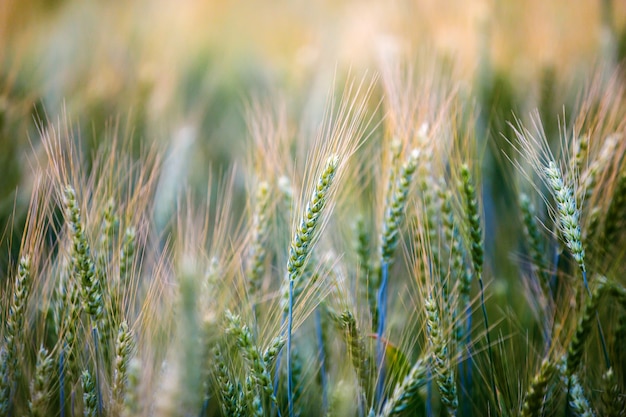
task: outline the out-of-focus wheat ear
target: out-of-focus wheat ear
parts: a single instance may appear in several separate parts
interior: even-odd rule
[[[458,232],[456,228],[453,210],[452,209],[452,198],[450,190],[448,189],[444,180],[440,178],[437,191],[439,204],[438,209],[440,211],[441,225],[442,246],[443,252],[440,256],[441,257],[439,272],[437,275],[441,276],[441,293],[443,302],[448,303],[450,288],[458,279],[460,271],[463,267],[458,265],[460,253],[457,252],[459,248],[457,241]],[[441,261],[447,260],[447,264]]]
[[[281,196],[281,207],[287,214],[287,219],[289,222],[291,213],[293,209],[293,203],[294,205],[293,196],[293,186],[290,180],[287,176],[280,176],[277,181],[277,186]]]
[[[420,395],[419,389],[428,382],[428,361],[423,358],[419,358],[414,364],[409,372],[405,377],[401,384],[397,385],[394,390],[392,395],[388,399],[379,415],[382,417],[388,417],[404,415],[407,411],[412,409],[414,402],[419,399]]]
[[[274,406],[278,407],[270,374],[257,345],[254,343],[252,334],[248,326],[242,323],[241,317],[233,314],[228,310],[226,313],[226,323],[227,325],[226,332],[233,337],[239,349],[241,354],[250,367],[250,377],[254,383],[264,394],[271,402]],[[265,402],[263,400],[260,407],[264,408]]]
[[[539,417],[543,415],[543,411],[545,399],[551,381],[556,371],[555,365],[548,359],[544,359],[539,370],[534,376],[526,393],[522,409],[522,417]]]
[[[220,406],[224,415],[227,416],[234,416],[241,415],[242,410],[240,408],[241,405],[239,401],[240,393],[231,379],[227,366],[221,351],[223,347],[216,345],[213,351],[213,358],[215,363],[216,375],[216,381],[218,385],[217,390],[220,396]]]
[[[432,298],[428,298],[425,302],[426,315],[427,319],[427,331],[429,340],[433,350],[433,354],[435,378],[441,396],[441,400],[447,411],[448,415],[452,417],[456,415],[458,407],[458,401],[454,371],[451,365],[448,350],[448,341],[445,340],[442,328],[437,305]]]
[[[36,363],[35,375],[30,385],[30,394],[29,409],[31,417],[44,417],[48,415],[48,408],[52,393],[51,386],[54,376],[55,366],[54,355],[49,354],[48,350],[42,345],[38,352]]]
[[[249,263],[248,268],[249,296],[255,305],[258,301],[257,300],[262,283],[264,271],[266,254],[266,242],[268,237],[269,219],[270,214],[269,209],[270,195],[269,184],[265,181],[258,183],[252,228],[252,239],[249,247],[248,254]]]
[[[452,206],[452,201],[453,197],[451,188],[447,187],[444,180],[440,178],[439,193],[443,240],[449,261],[448,270],[449,279],[442,282],[442,287],[443,303],[447,302],[447,298],[449,294],[449,287],[458,281],[459,300],[457,309],[460,311],[451,311],[452,314],[457,315],[462,318],[455,321],[455,332],[456,342],[462,341],[465,325],[461,313],[470,308],[471,274],[468,274],[465,262],[465,252]]]
[[[573,150],[574,154],[573,158],[570,159],[571,163],[571,172],[582,173],[585,169],[588,156],[589,146],[589,135],[580,135],[574,141],[574,145]]]
[[[363,215],[359,213],[354,224],[354,232],[355,238],[354,249],[357,256],[358,274],[358,288],[360,301],[366,299],[368,310],[373,317],[376,309],[375,303],[376,297],[376,289],[378,285],[377,274],[372,273],[370,253],[371,234],[367,228]]]
[[[120,410],[122,406],[127,385],[128,385],[128,367],[135,350],[135,343],[133,335],[125,320],[120,326],[118,332],[115,349],[116,349],[115,365],[113,373],[113,401],[115,405],[115,409]]]
[[[173,337],[174,341],[162,377],[162,386],[157,395],[154,416],[167,417],[185,415],[191,412],[197,412],[202,403],[202,372],[204,368],[201,364],[202,360],[202,346],[201,342],[202,330],[198,313],[199,285],[202,275],[197,268],[196,260],[185,253],[180,260],[176,312],[176,326]]]
[[[284,346],[286,342],[286,337],[279,336],[274,338],[270,344],[265,350],[263,354],[263,360],[267,367],[270,368],[272,367],[279,353]]]
[[[585,253],[582,242],[582,236],[579,222],[580,214],[574,195],[571,188],[565,184],[561,171],[553,161],[550,161],[544,171],[552,194],[557,204],[556,214],[558,218],[559,228],[560,232],[559,236],[563,239],[564,243],[579,266],[583,274],[583,280],[586,290],[590,292],[586,276]]]
[[[79,375],[79,363],[78,359],[80,346],[80,341],[82,329],[81,317],[81,302],[80,291],[76,283],[70,279],[65,279],[63,285],[64,302],[63,311],[64,315],[63,324],[63,340],[61,349],[64,353],[64,361],[63,372],[70,387]]]
[[[400,227],[404,218],[407,200],[413,176],[417,168],[418,160],[420,155],[419,150],[414,149],[403,164],[393,185],[393,192],[385,209],[380,238],[380,254],[379,258],[381,273],[380,284],[377,295],[377,338],[377,368],[380,369],[381,376],[378,381],[375,394],[378,400],[382,399],[384,379],[384,370],[382,365],[384,361],[384,349],[382,339],[384,334],[386,322],[388,274],[388,269],[399,241]]]
[[[72,271],[76,279],[80,283],[84,309],[90,316],[93,327],[98,329],[102,346],[107,346],[110,339],[110,322],[105,304],[105,296],[102,285],[96,273],[93,260],[91,256],[90,246],[86,238],[77,199],[75,190],[69,184],[64,191],[64,202],[66,218],[72,241],[71,261]]]
[[[381,264],[389,264],[399,241],[399,230],[404,216],[407,199],[413,176],[416,170],[420,153],[416,148],[410,154],[402,166],[393,185],[393,192],[388,204],[385,209],[385,213],[382,225],[382,230],[380,238],[380,258]]]
[[[118,219],[115,212],[115,202],[113,198],[110,198],[104,207],[102,214],[102,219],[100,237],[98,251],[100,255],[98,259],[106,259],[109,253],[112,238],[118,223]]]
[[[604,277],[600,275],[601,283],[606,283],[611,296],[615,298],[622,308],[624,310],[626,310],[626,287],[619,283],[615,281],[609,281]]]
[[[580,174],[580,178],[578,182],[578,186],[575,192],[575,199],[578,201],[588,201],[593,195],[599,179],[604,171],[612,164],[612,160],[615,156],[619,142],[617,135],[609,135],[605,140],[599,153],[588,166],[585,170],[572,171]]]
[[[625,218],[624,211],[626,207],[626,170],[622,170],[620,174],[605,216],[604,229],[604,242],[607,244],[612,245],[617,239],[620,228],[623,226]]]
[[[576,330],[568,347],[567,362],[567,374],[570,376],[577,372],[582,360],[584,350],[585,342],[590,339],[591,332],[593,321],[597,316],[597,311],[600,301],[606,290],[606,282],[604,278],[599,277],[597,286],[592,293],[586,300],[579,319]]]
[[[0,367],[0,416],[4,416],[8,415],[11,405],[12,397],[15,393],[16,385],[21,373],[21,368],[19,365],[19,359],[23,354],[24,342],[23,337],[23,333],[25,322],[25,311],[32,284],[30,256],[23,256],[20,261],[15,281],[12,300],[6,320],[3,348],[3,353],[0,357],[1,364]]]
[[[0,347],[0,416],[5,417],[9,416],[9,411],[11,404],[11,383],[9,371],[9,367],[8,352],[4,347]]]
[[[614,340],[613,344],[615,352],[616,361],[616,369],[623,369],[622,365],[626,365],[626,351],[623,347],[626,343],[626,287],[612,280],[609,285],[610,295],[615,298],[621,307],[616,320],[617,324],[614,329]],[[622,378],[626,378],[626,375],[622,375]]]
[[[81,383],[83,394],[83,415],[86,417],[98,417],[98,400],[96,384],[94,379],[91,374],[88,370],[84,370],[81,376]]]
[[[620,389],[614,370],[610,368],[602,375],[603,385],[603,390],[601,396],[602,408],[603,406],[602,415],[606,417],[619,417],[624,415],[626,408],[626,398]]]
[[[265,416],[265,410],[261,396],[256,388],[256,384],[253,378],[249,375],[245,379],[244,390],[245,404],[244,415],[248,415],[254,417],[261,417]]]
[[[124,298],[128,288],[136,251],[136,229],[133,227],[126,227],[119,255],[119,279],[112,281],[110,302],[112,307],[109,311],[109,319],[111,322],[110,326],[119,326],[124,308]]]
[[[349,356],[356,374],[360,389],[359,398],[361,410],[366,406],[371,405],[372,367],[372,363],[368,353],[361,333],[356,320],[352,312],[346,309],[340,315],[329,310],[329,314],[331,318],[342,332],[348,351]]]
[[[119,270],[119,284],[122,291],[127,287],[136,251],[136,229],[132,226],[125,229],[124,237],[120,251]]]
[[[583,243],[590,253],[590,258],[594,259],[597,254],[602,252],[595,248],[595,245],[601,242],[598,238],[599,238],[599,233],[601,233],[600,226],[602,219],[603,213],[603,209],[600,207],[593,207],[590,211],[585,229],[583,233]]]
[[[402,152],[402,142],[397,138],[391,139],[390,148],[390,164],[388,181],[388,185],[386,190],[385,199],[385,206],[389,206],[393,198],[394,187],[396,180],[400,167],[400,159]]]
[[[470,252],[472,260],[472,264],[475,275],[480,278],[482,274],[484,258],[483,238],[476,190],[472,178],[469,168],[465,163],[461,167],[461,191],[464,198],[464,205],[465,215],[469,233],[470,241]]]
[[[129,417],[138,416],[139,414],[141,403],[141,398],[139,390],[142,367],[141,361],[138,357],[133,357],[128,365],[127,383],[124,394],[123,403],[123,408],[121,414],[122,417]]]
[[[626,349],[621,347],[626,346],[626,312],[623,308],[618,314],[617,325],[614,331],[614,343],[615,349],[616,363],[620,366],[626,367]],[[623,377],[626,378],[626,375]]]
[[[431,156],[421,159],[418,171],[418,186],[421,194],[424,213],[424,222],[426,229],[425,235],[417,234],[418,238],[427,240],[420,243],[425,247],[421,252],[429,254],[430,268],[437,276],[442,268],[439,241],[439,225],[441,220],[439,210],[441,205],[440,199],[439,186],[432,173],[432,169]],[[424,276],[431,275],[428,271]]]
[[[549,275],[546,271],[547,264],[544,256],[545,252],[537,222],[537,213],[534,205],[526,193],[521,193],[519,197],[519,202],[522,215],[525,236],[526,236],[530,258],[532,262],[532,268],[539,279],[540,284],[543,291],[546,296],[550,296]]]
[[[596,415],[590,404],[580,383],[578,376],[576,374],[569,376],[570,383],[569,396],[568,400],[571,410],[576,417],[593,417]]]

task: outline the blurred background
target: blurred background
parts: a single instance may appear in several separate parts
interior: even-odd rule
[[[336,79],[348,73],[376,75],[381,59],[395,51],[413,51],[415,57],[431,57],[450,62],[465,92],[476,102],[484,150],[485,205],[488,233],[504,232],[508,226],[489,224],[489,214],[510,205],[499,149],[507,146],[500,134],[508,135],[505,121],[537,107],[548,122],[545,129],[556,129],[556,115],[578,103],[584,82],[596,73],[620,74],[619,64],[626,53],[626,2],[603,0],[526,0],[522,2],[475,0],[308,1],[302,0],[253,1],[155,0],[96,1],[52,0],[0,0],[0,268],[7,271],[9,259],[16,257],[29,196],[33,156],[38,150],[37,120],[67,118],[77,130],[87,155],[115,129],[132,139],[134,152],[152,142],[182,154],[187,163],[182,175],[191,188],[203,192],[210,172],[242,159],[247,144],[246,110],[252,98],[281,93],[289,113],[298,115],[308,108],[316,108]]]

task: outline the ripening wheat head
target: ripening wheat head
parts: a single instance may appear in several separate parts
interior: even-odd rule
[[[561,160],[555,158],[543,131],[538,115],[534,114],[532,120],[534,131],[533,133],[518,122],[518,126],[514,128],[517,141],[516,149],[526,161],[527,166],[522,166],[521,162],[514,162],[520,170],[524,174],[542,197],[549,210],[550,215],[557,229],[556,234],[564,246],[566,246],[585,276],[586,269],[585,258],[585,250],[583,245],[580,219],[581,203],[577,200],[578,180],[570,169],[568,154],[564,152]],[[533,172],[545,186],[550,199],[534,181]],[[563,136],[563,145],[566,149],[568,145],[568,138],[572,133],[563,128],[565,132]]]

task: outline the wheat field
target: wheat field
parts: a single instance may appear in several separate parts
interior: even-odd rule
[[[618,1],[542,2],[446,1],[276,2],[147,1],[109,2],[5,0],[0,11],[0,416],[280,416],[625,416],[626,405],[626,219],[626,7]]]

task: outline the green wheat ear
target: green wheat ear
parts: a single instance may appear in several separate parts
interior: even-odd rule
[[[31,275],[31,264],[29,256],[23,256],[20,262],[13,292],[13,296],[5,326],[4,342],[4,346],[0,348],[0,416],[4,417],[9,415],[12,397],[21,373],[21,369],[18,363],[22,348],[26,305],[30,291],[31,284],[32,280]]]
[[[96,386],[94,379],[91,374],[88,370],[84,370],[81,376],[81,384],[83,392],[83,401],[84,417],[97,417],[98,413],[98,400]]]
[[[597,286],[592,293],[586,300],[577,325],[576,331],[570,343],[567,356],[567,374],[572,375],[577,371],[581,363],[584,349],[585,343],[590,337],[593,321],[597,316],[597,312],[600,301],[607,289],[606,280],[601,277]]]
[[[469,168],[465,163],[461,167],[461,191],[464,196],[466,220],[469,228],[470,240],[470,250],[474,272],[477,277],[481,277],[483,268],[484,256],[482,229],[480,222],[480,216],[479,212],[475,186],[472,180]]]
[[[602,375],[603,385],[603,391],[601,396],[601,400],[603,405],[603,415],[606,417],[616,417],[623,416],[624,410],[626,410],[626,399],[620,389],[614,370],[610,368]]]
[[[325,168],[319,178],[316,186],[308,203],[304,214],[293,238],[289,252],[287,267],[289,281],[296,281],[302,274],[304,265],[306,260],[310,253],[311,245],[314,240],[317,227],[319,222],[319,218],[327,202],[329,192],[339,164],[339,158],[336,154],[328,158]]]
[[[329,310],[329,314],[339,330],[341,330],[347,347],[349,357],[355,370],[361,391],[360,400],[366,404],[370,404],[372,372],[371,371],[372,361],[369,355],[361,332],[354,316],[350,310],[346,309],[340,314],[338,314]]]
[[[259,183],[257,190],[255,211],[253,216],[252,235],[252,241],[249,248],[248,256],[250,260],[248,266],[248,280],[250,284],[249,292],[251,298],[255,304],[258,302],[258,297],[261,287],[263,278],[266,254],[266,241],[268,237],[269,221],[269,207],[270,199],[269,184],[264,181]]]
[[[224,415],[233,416],[242,415],[244,405],[242,402],[242,393],[239,386],[235,385],[229,373],[229,370],[221,352],[222,346],[216,346],[213,351],[213,358],[215,363],[216,373],[216,381],[218,385],[217,389],[220,395],[220,405]]]
[[[417,168],[420,153],[417,149],[412,151],[398,173],[385,213],[385,217],[382,226],[382,231],[380,237],[380,253],[381,263],[389,263],[398,244],[399,240],[399,229],[403,218],[409,190],[413,176]]]
[[[291,361],[291,343],[293,324],[294,288],[298,286],[298,282],[302,277],[306,261],[310,256],[311,246],[317,238],[316,230],[320,222],[320,217],[327,202],[332,184],[339,165],[339,155],[333,154],[327,159],[325,167],[319,178],[297,228],[290,246],[287,264],[287,278],[288,290],[287,317],[288,321],[287,332],[287,389],[289,416],[294,417],[293,404],[293,393]]]
[[[435,379],[441,395],[441,400],[446,409],[449,416],[451,417],[455,416],[458,408],[458,401],[454,371],[451,365],[447,347],[448,343],[444,337],[440,321],[437,305],[431,297],[425,301],[428,336],[432,346],[434,363]]]
[[[113,377],[113,400],[116,404],[116,409],[121,409],[127,385],[128,385],[128,367],[135,350],[135,344],[132,333],[128,327],[127,323],[124,321],[120,326],[117,337],[116,346],[116,352],[115,365]]]
[[[569,186],[565,185],[561,171],[553,161],[550,161],[548,166],[543,170],[546,176],[553,195],[557,204],[557,215],[559,223],[559,229],[565,244],[578,264],[583,273],[586,272],[585,259],[585,252],[583,246],[579,219],[580,215],[573,192]],[[588,287],[585,276],[585,286],[588,290]]]
[[[404,379],[401,384],[397,385],[392,394],[385,404],[379,416],[382,417],[393,417],[402,415],[413,408],[415,402],[421,400],[419,390],[428,382],[428,362],[420,357],[414,364],[409,372]]]
[[[69,185],[65,188],[64,195],[64,200],[66,219],[70,232],[72,241],[71,263],[72,267],[72,271],[78,283],[80,283],[84,310],[89,314],[93,326],[99,330],[102,345],[107,346],[110,334],[109,321],[104,296],[103,287],[96,273],[93,260],[91,254],[90,247],[85,234],[75,190]]]
[[[583,388],[577,375],[575,374],[569,377],[571,387],[568,400],[571,408],[573,412],[576,416],[583,417],[594,417],[595,413],[592,408],[586,396]]]
[[[29,410],[32,417],[43,417],[48,415],[48,408],[52,395],[52,384],[55,368],[54,355],[50,355],[45,347],[41,346],[37,355],[35,375],[30,387],[30,393]]]
[[[524,230],[527,240],[531,259],[533,263],[533,268],[536,272],[545,295],[549,295],[549,277],[545,270],[546,265],[543,245],[536,218],[536,210],[534,205],[525,193],[521,193],[519,199],[522,213]]]
[[[250,372],[249,376],[253,382],[276,407],[278,404],[274,392],[271,377],[266,364],[263,359],[258,347],[254,342],[252,334],[248,326],[242,323],[241,317],[233,314],[227,310],[226,317],[227,327],[225,331],[233,337],[242,355],[250,367]]]
[[[128,284],[130,274],[133,263],[136,250],[136,231],[134,227],[127,227],[124,234],[124,238],[121,250],[120,251],[120,262],[119,260],[120,275],[119,279],[121,290],[125,289]]]

